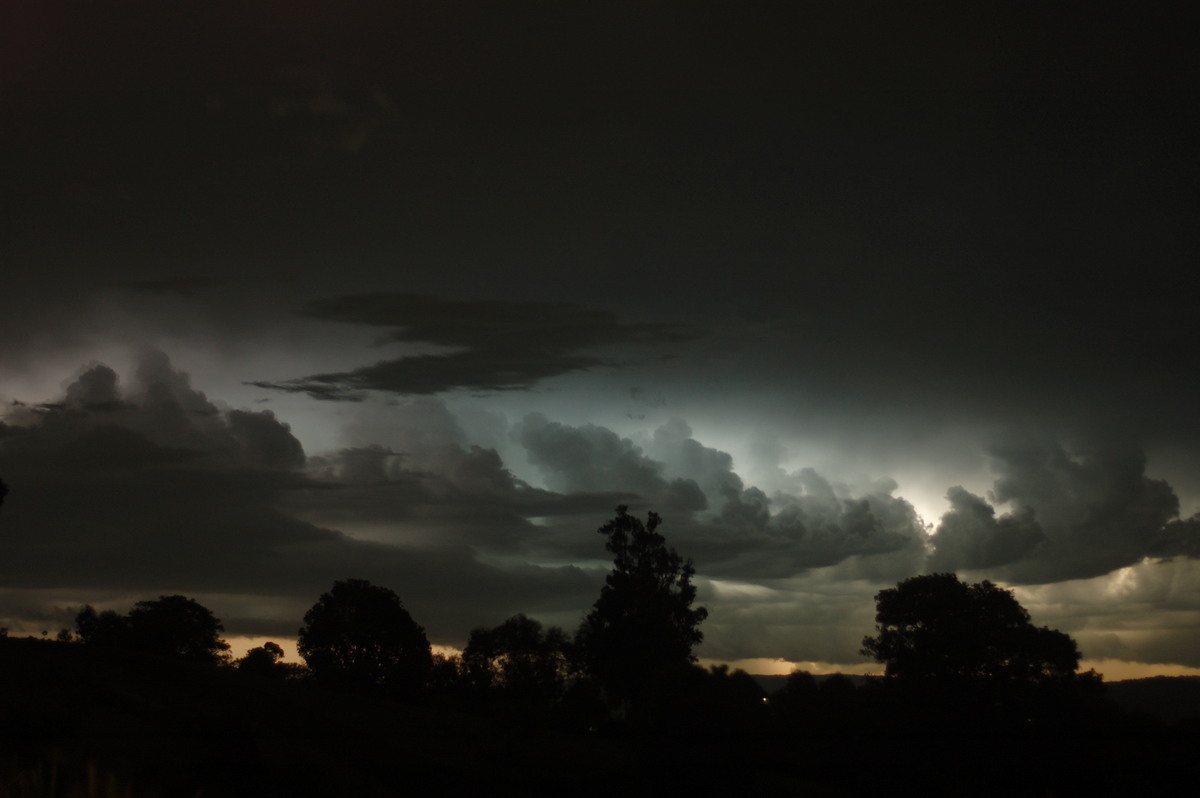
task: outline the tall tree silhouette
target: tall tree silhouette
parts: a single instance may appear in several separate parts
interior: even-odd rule
[[[298,649],[316,680],[332,685],[355,688],[382,687],[401,692],[408,692],[424,686],[432,666],[431,647],[422,627],[416,623],[393,591],[361,579],[337,581],[304,616],[304,625],[299,631]]]
[[[699,626],[708,615],[704,607],[692,607],[697,591],[691,580],[695,572],[690,560],[685,561],[675,550],[666,546],[665,538],[657,532],[662,517],[651,511],[645,524],[627,513],[627,506],[619,506],[615,517],[597,531],[607,537],[606,549],[614,555],[614,567],[592,609],[579,629],[579,644],[588,670],[611,699],[637,701],[644,691],[667,674],[690,665],[695,659],[693,648],[703,640]]]

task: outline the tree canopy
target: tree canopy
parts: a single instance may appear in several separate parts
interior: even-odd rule
[[[225,628],[211,611],[193,599],[180,595],[170,595],[155,600],[139,601],[124,617],[111,610],[98,613],[88,604],[76,615],[76,628],[81,641],[87,644],[120,647],[208,664],[217,664],[227,661],[229,646],[220,636]]]
[[[550,703],[561,696],[568,670],[568,638],[560,627],[544,628],[541,623],[519,613],[493,629],[477,628],[471,632],[462,657],[467,676],[476,688],[499,691],[505,698],[519,703],[538,704]]]
[[[579,630],[579,641],[588,671],[613,699],[635,699],[644,688],[668,673],[690,665],[695,659],[693,649],[704,638],[699,626],[708,614],[703,607],[692,608],[697,592],[691,580],[695,572],[690,560],[685,561],[673,548],[667,548],[665,538],[656,531],[663,519],[652,511],[644,524],[620,505],[616,516],[597,531],[607,537],[606,549],[614,555],[614,565],[598,598]]]
[[[304,625],[299,631],[298,649],[315,678],[328,684],[350,687],[380,686],[401,691],[416,689],[424,684],[432,666],[431,647],[422,627],[416,623],[393,591],[361,579],[350,579],[336,582],[304,616]]]
[[[240,659],[235,663],[239,671],[250,674],[260,678],[281,680],[287,678],[294,673],[293,669],[301,666],[283,662],[284,652],[281,646],[269,640],[263,646],[252,648]]]
[[[963,583],[955,574],[941,573],[913,577],[877,594],[876,635],[864,637],[862,653],[886,665],[886,676],[903,681],[955,678],[983,678],[1005,682],[1044,683],[1075,675],[1080,660],[1075,641],[1063,632],[1032,625],[1029,614],[1016,600],[1011,592],[986,581],[979,583]]]
[[[126,618],[113,610],[106,610],[98,613],[92,605],[85,605],[75,617],[76,632],[80,641],[85,644],[101,647],[112,647],[123,646],[127,643],[128,631]]]

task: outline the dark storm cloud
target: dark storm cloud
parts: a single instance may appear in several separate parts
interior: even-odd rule
[[[215,406],[159,353],[148,353],[124,390],[109,367],[93,365],[68,387],[64,401],[42,408],[16,407],[0,430],[0,470],[12,491],[0,522],[3,585],[14,590],[52,590],[81,602],[118,590],[137,595],[159,592],[276,596],[299,606],[324,590],[333,579],[354,575],[397,587],[413,607],[426,611],[430,632],[456,641],[478,620],[470,616],[479,605],[510,609],[585,606],[596,577],[573,568],[500,568],[482,563],[468,543],[486,542],[496,549],[529,522],[513,514],[479,511],[480,503],[518,504],[521,487],[503,470],[496,454],[473,448],[448,455],[439,474],[388,472],[383,454],[344,458],[359,461],[358,470],[327,480],[303,474],[304,453],[286,426],[268,412],[226,411]],[[306,498],[330,517],[352,506],[354,522],[428,517],[432,528],[475,530],[479,534],[379,541],[353,537],[280,510],[289,505],[303,513]],[[400,486],[389,512],[381,512],[377,495],[354,490],[383,479],[386,487]],[[463,496],[474,498],[476,508],[458,506]]]
[[[733,459],[730,454],[703,445],[693,438],[693,431],[682,419],[674,418],[654,431],[649,449],[653,457],[678,478],[694,481],[707,497],[711,497],[714,507],[720,507],[733,497],[738,496],[744,487],[741,479],[733,470],[734,466]]]
[[[557,553],[557,546],[547,539],[547,529],[528,520],[541,516],[602,518],[625,497],[602,493],[565,495],[531,486],[511,475],[494,449],[449,445],[413,457],[376,446],[348,449],[311,458],[308,471],[316,482],[312,490],[291,493],[281,505],[289,511],[320,524],[387,542],[464,546],[482,554],[532,557]]]
[[[547,420],[533,413],[513,427],[513,438],[524,447],[531,463],[540,469],[549,487],[567,495],[580,495],[594,487],[614,491],[633,507],[660,510],[670,522],[672,544],[694,560],[705,576],[741,579],[786,578],[853,559],[890,556],[906,576],[924,554],[924,530],[911,504],[892,495],[897,485],[888,481],[858,496],[807,468],[792,476],[792,490],[769,496],[757,487],[744,485],[729,454],[700,444],[686,424],[676,418],[654,431],[649,444],[653,459],[642,448],[606,428],[589,424],[576,427]],[[586,539],[564,533],[559,541],[565,555],[586,557]]]
[[[713,513],[698,523],[697,537],[713,548],[697,550],[697,560],[708,561],[716,573],[762,577],[785,577],[814,568],[877,555],[888,555],[900,570],[910,569],[923,553],[924,530],[911,503],[894,495],[897,483],[887,479],[860,491],[834,483],[811,468],[801,469],[781,480],[786,487],[769,495],[760,488],[746,485],[735,471],[732,455],[697,442],[686,422],[674,418],[654,431],[649,449],[671,474],[694,481],[702,490]]]
[[[706,508],[705,495],[693,480],[679,478],[669,479],[663,476],[663,465],[647,457],[640,448],[606,428],[590,424],[576,427],[549,421],[541,414],[530,414],[513,428],[513,437],[525,449],[532,464],[539,468],[551,489],[568,494],[609,492],[635,499],[640,503],[662,508],[666,512],[688,513]]]
[[[386,439],[390,445],[368,444],[311,457],[306,472],[326,489],[289,495],[285,507],[312,521],[348,531],[361,530],[380,539],[415,539],[467,546],[488,554],[534,556],[561,553],[553,542],[547,543],[547,528],[528,520],[541,517],[604,518],[616,505],[631,499],[628,492],[599,490],[572,494],[532,486],[512,473],[496,450],[472,444],[444,402],[431,396],[390,401],[383,426],[357,425],[352,435],[361,440]],[[569,536],[587,541],[576,529]],[[600,548],[594,547],[584,558],[590,559]]]
[[[78,376],[67,388],[63,406],[78,410],[116,410],[123,406],[118,387],[118,376],[112,369],[102,365],[90,367]]]
[[[240,571],[289,541],[307,546],[334,534],[288,518],[271,509],[272,497],[280,490],[301,481],[294,472],[278,469],[282,439],[284,452],[298,446],[285,427],[268,413],[248,414],[233,424],[157,352],[144,359],[130,390],[119,394],[114,373],[105,366],[93,366],[68,387],[66,400],[8,439],[1,453],[5,474],[20,496],[5,519],[6,583],[31,587],[94,587],[120,585],[150,589],[175,583],[194,589],[236,583]]]
[[[654,431],[646,450],[606,428],[593,424],[574,426],[553,422],[533,413],[514,426],[512,434],[551,489],[571,496],[595,490],[610,490],[634,506],[659,510],[670,519],[681,544],[712,575],[747,577],[784,577],[857,557],[923,551],[924,531],[912,505],[893,494],[897,484],[888,480],[859,495],[845,486],[836,486],[812,469],[802,469],[790,477],[790,489],[769,495],[758,487],[745,485],[728,453],[701,444],[684,421],[674,418]]]
[[[714,565],[718,573],[734,576],[761,578],[788,578],[812,569],[847,563],[869,563],[864,567],[887,573],[910,571],[925,555],[925,532],[917,514],[909,502],[892,494],[896,488],[894,481],[860,496],[844,487],[837,487],[812,469],[803,469],[795,475],[795,488],[789,492],[780,491],[770,497],[754,486],[726,495],[726,502],[715,519],[707,524],[708,536],[720,529],[720,537],[708,541],[726,550],[727,562]],[[869,564],[876,559],[889,561],[890,565]]]
[[[293,392],[303,392],[320,399],[361,399],[364,390],[401,394],[431,394],[458,389],[490,391],[527,389],[550,377],[617,363],[612,359],[587,352],[596,348],[681,341],[691,336],[678,328],[662,324],[622,322],[614,313],[565,302],[462,301],[412,294],[366,294],[312,302],[304,312],[309,318],[389,328],[380,342],[430,344],[460,350],[442,354],[427,354],[387,360],[351,371],[320,374],[283,381],[255,381],[255,386]]]
[[[996,518],[992,505],[960,488],[952,488],[948,495],[953,507],[943,518],[932,540],[935,550],[930,564],[937,569],[989,570],[1007,580],[1026,583],[1042,583],[1099,576],[1151,556],[1190,555],[1198,549],[1191,524],[1175,520],[1180,506],[1173,489],[1164,481],[1145,476],[1146,457],[1136,446],[1099,440],[1072,451],[1055,442],[1021,442],[992,447],[991,457],[997,477],[992,493],[993,503],[1010,505],[1012,509]]]
[[[1200,513],[1187,518],[1172,520],[1164,527],[1158,540],[1153,544],[1148,553],[1152,556],[1169,558],[1177,556],[1181,556],[1193,559],[1200,559]]]
[[[290,432],[286,426],[279,423],[269,411],[253,412],[241,410],[231,410],[226,413],[226,420],[231,435],[238,445],[243,462],[273,469],[288,470],[298,469],[305,464],[305,455],[299,441]]]
[[[1019,513],[1008,513],[997,518],[995,509],[982,498],[974,495],[959,486],[954,486],[946,493],[952,509],[943,516],[933,539],[935,550],[930,559],[930,567],[934,572],[983,569],[1012,563],[1028,555],[1046,539],[1031,509],[1025,508]]]

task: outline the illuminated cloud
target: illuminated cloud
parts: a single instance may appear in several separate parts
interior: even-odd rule
[[[979,570],[1011,582],[1044,583],[1099,576],[1136,563],[1149,556],[1192,553],[1198,550],[1193,528],[1177,519],[1180,504],[1170,484],[1145,476],[1145,455],[1134,447],[1097,440],[1073,453],[1053,442],[1025,442],[993,447],[990,455],[997,478],[992,493],[993,502],[1012,508],[996,518],[994,506],[958,487],[949,489],[952,510],[944,515],[931,541],[935,550],[930,563],[935,570]]]

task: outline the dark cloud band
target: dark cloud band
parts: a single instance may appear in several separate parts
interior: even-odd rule
[[[623,323],[614,313],[563,302],[463,301],[400,292],[349,296],[310,303],[303,313],[310,318],[388,328],[383,342],[430,344],[460,349],[446,354],[428,354],[380,361],[372,365],[344,372],[325,373],[281,381],[255,381],[249,384],[268,389],[307,393],[315,399],[359,401],[367,390],[409,395],[424,395],[462,389],[483,392],[527,389],[548,378],[621,362],[617,359],[588,353],[592,350],[642,344],[678,342],[694,337],[694,333],[671,325]]]

